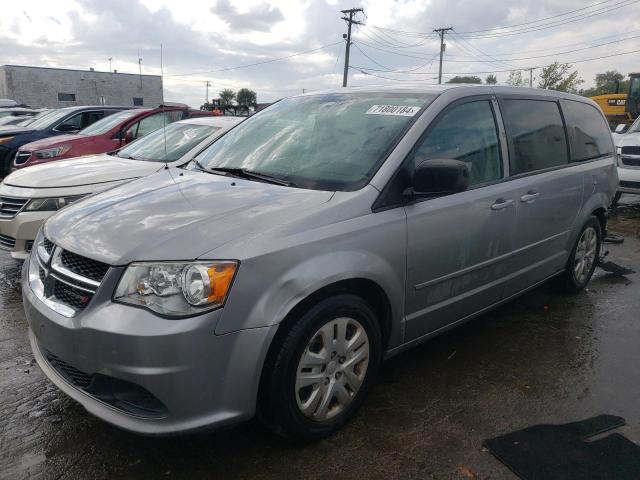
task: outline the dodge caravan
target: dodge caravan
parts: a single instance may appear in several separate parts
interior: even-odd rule
[[[446,87],[341,89],[283,99],[240,124],[193,158],[187,170],[170,168],[72,204],[46,220],[23,271],[23,293],[31,344],[38,363],[52,382],[96,416],[127,430],[148,434],[167,434],[229,424],[258,415],[268,426],[290,438],[313,439],[329,435],[348,421],[371,389],[382,360],[491,309],[548,280],[573,293],[585,288],[595,269],[606,224],[606,210],[617,187],[614,145],[605,118],[592,100],[568,94],[525,88],[451,85]]]

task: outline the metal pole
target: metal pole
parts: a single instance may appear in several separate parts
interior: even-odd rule
[[[530,76],[529,81],[529,86],[532,87],[533,75],[532,77],[533,68],[529,68],[529,74],[530,72],[529,78]]]
[[[346,15],[347,13],[350,17],[342,17],[343,20],[347,21],[348,25],[348,31],[346,35],[346,44],[345,59],[343,77],[343,87],[347,86],[348,75],[349,65],[349,59],[351,40],[352,24],[362,24],[354,19],[354,15],[358,12],[363,12],[362,8],[353,9],[343,10],[341,12]]]
[[[444,38],[445,32],[450,31],[448,30],[453,30],[453,27],[444,28],[436,29],[433,31],[439,33],[440,37],[440,49],[439,64],[439,68],[438,83],[441,84],[442,82],[443,55],[446,47],[445,48]]]

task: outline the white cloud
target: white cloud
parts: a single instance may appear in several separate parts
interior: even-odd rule
[[[408,71],[414,69],[427,75],[398,74],[377,72],[379,76],[402,80],[432,78],[437,71],[437,60],[429,64],[428,60],[437,54],[439,44],[436,38],[420,38],[396,32],[375,30],[374,26],[410,32],[430,32],[436,27],[453,25],[458,32],[486,29],[528,22],[588,6],[583,0],[502,0],[329,0],[248,0],[244,1],[180,0],[25,0],[21,2],[6,2],[0,22],[0,49],[4,63],[83,68],[108,69],[107,57],[113,57],[113,67],[121,71],[136,72],[138,50],[142,56],[144,73],[159,74],[159,45],[164,45],[166,100],[185,101],[197,107],[203,101],[206,80],[213,82],[210,92],[215,93],[223,88],[249,87],[257,91],[259,101],[269,101],[298,92],[342,85],[343,43],[309,54],[271,63],[221,72],[215,70],[259,62],[341,41],[346,28],[340,10],[360,6],[365,9],[367,26],[355,28],[354,40],[361,49],[352,48],[351,64],[371,69]],[[634,4],[602,15],[522,35],[490,38],[461,38],[448,34],[444,73],[459,72],[496,71],[506,69],[505,63],[521,68],[550,63],[555,60],[570,61],[640,49],[640,38],[568,54],[528,60],[502,60],[555,53],[618,39],[628,32],[628,36],[640,35],[640,11]],[[596,73],[612,69],[627,73],[639,69],[636,54],[574,64],[589,87]],[[401,83],[352,72],[350,84]],[[497,73],[499,80],[505,80],[508,73]]]

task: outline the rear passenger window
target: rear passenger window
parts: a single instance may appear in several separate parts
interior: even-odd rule
[[[595,158],[612,153],[612,145],[611,134],[606,122],[598,110],[591,105],[574,101],[568,101],[562,105],[566,115],[568,128],[572,134],[571,143],[571,155],[572,161],[582,161]]]
[[[511,175],[515,175],[568,164],[567,142],[563,123],[557,102],[534,100],[505,100],[503,115],[507,132],[512,142],[513,152],[510,159]]]
[[[454,107],[443,115],[429,132],[417,149],[414,156],[414,162],[415,166],[423,161],[433,159],[453,159],[466,162],[469,172],[471,185],[490,182],[502,178],[502,166],[497,131],[492,108],[488,100],[465,103]]]

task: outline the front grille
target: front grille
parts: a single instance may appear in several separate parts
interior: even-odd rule
[[[30,199],[24,198],[18,198],[14,197],[0,196],[0,218],[13,218],[22,210],[29,200]]]
[[[0,249],[7,250],[12,250],[15,246],[16,239],[12,237],[5,235],[0,234]]]
[[[81,310],[85,308],[94,295],[90,293],[58,280],[55,283],[53,287],[53,294],[57,300],[77,310]]]
[[[21,151],[18,151],[15,157],[15,164],[18,165],[25,163],[28,161],[32,153],[28,151],[24,151],[20,150]]]
[[[88,387],[91,382],[91,376],[75,368],[57,357],[50,352],[45,350],[45,356],[50,365],[62,376],[68,381],[77,387],[84,389]]]
[[[43,237],[43,246],[46,252],[50,255],[52,253],[54,246],[53,242],[52,242],[45,237],[44,239]]]
[[[72,272],[95,281],[100,282],[103,278],[109,268],[107,264],[81,256],[66,250],[64,250],[61,255],[61,262],[63,266]]]
[[[622,187],[631,188],[640,189],[640,182],[630,181],[620,181],[619,184]]]
[[[626,157],[622,156],[621,159],[623,164],[629,166],[640,166],[640,158],[636,158]]]
[[[621,151],[622,155],[640,155],[640,146],[622,146]]]
[[[36,282],[34,292],[38,291],[37,296],[50,305],[52,309],[65,316],[72,317],[88,305],[97,291],[110,266],[101,262],[93,260],[63,249],[44,237],[36,249],[39,266],[39,270],[32,273],[32,279]]]

